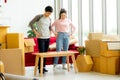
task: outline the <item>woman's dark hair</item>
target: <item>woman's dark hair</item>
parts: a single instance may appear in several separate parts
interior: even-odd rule
[[[45,12],[53,12],[53,8],[50,6],[46,6],[45,8]]]
[[[59,15],[59,19],[61,19],[61,14],[63,13],[67,14],[67,11],[66,10],[62,8],[60,11]]]

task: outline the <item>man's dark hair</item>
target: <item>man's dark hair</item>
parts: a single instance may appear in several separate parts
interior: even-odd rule
[[[46,6],[45,8],[45,12],[53,12],[53,8],[50,6]]]

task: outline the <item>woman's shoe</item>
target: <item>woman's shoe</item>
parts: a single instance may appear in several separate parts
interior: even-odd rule
[[[62,64],[62,69],[67,70],[66,65],[64,64]]]

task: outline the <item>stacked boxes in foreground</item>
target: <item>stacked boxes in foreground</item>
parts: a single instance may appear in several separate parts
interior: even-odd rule
[[[3,49],[3,47],[0,51],[0,60],[2,60],[5,68],[4,67],[5,73],[7,73],[20,75],[24,75],[25,73],[25,67],[24,52],[24,37],[22,33],[6,33],[5,37],[6,45],[7,49]]]
[[[108,49],[108,43],[120,43],[120,41],[104,41],[96,39],[88,39],[90,40],[86,40],[85,43],[86,50],[86,54],[91,55],[93,60],[93,66],[92,70],[94,71],[103,73],[108,74],[115,74],[113,75],[120,73],[120,68],[119,70],[120,64],[120,49],[114,50]]]

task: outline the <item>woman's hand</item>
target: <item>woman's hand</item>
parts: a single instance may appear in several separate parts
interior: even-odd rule
[[[54,34],[57,39],[58,35],[58,34],[56,33]]]

